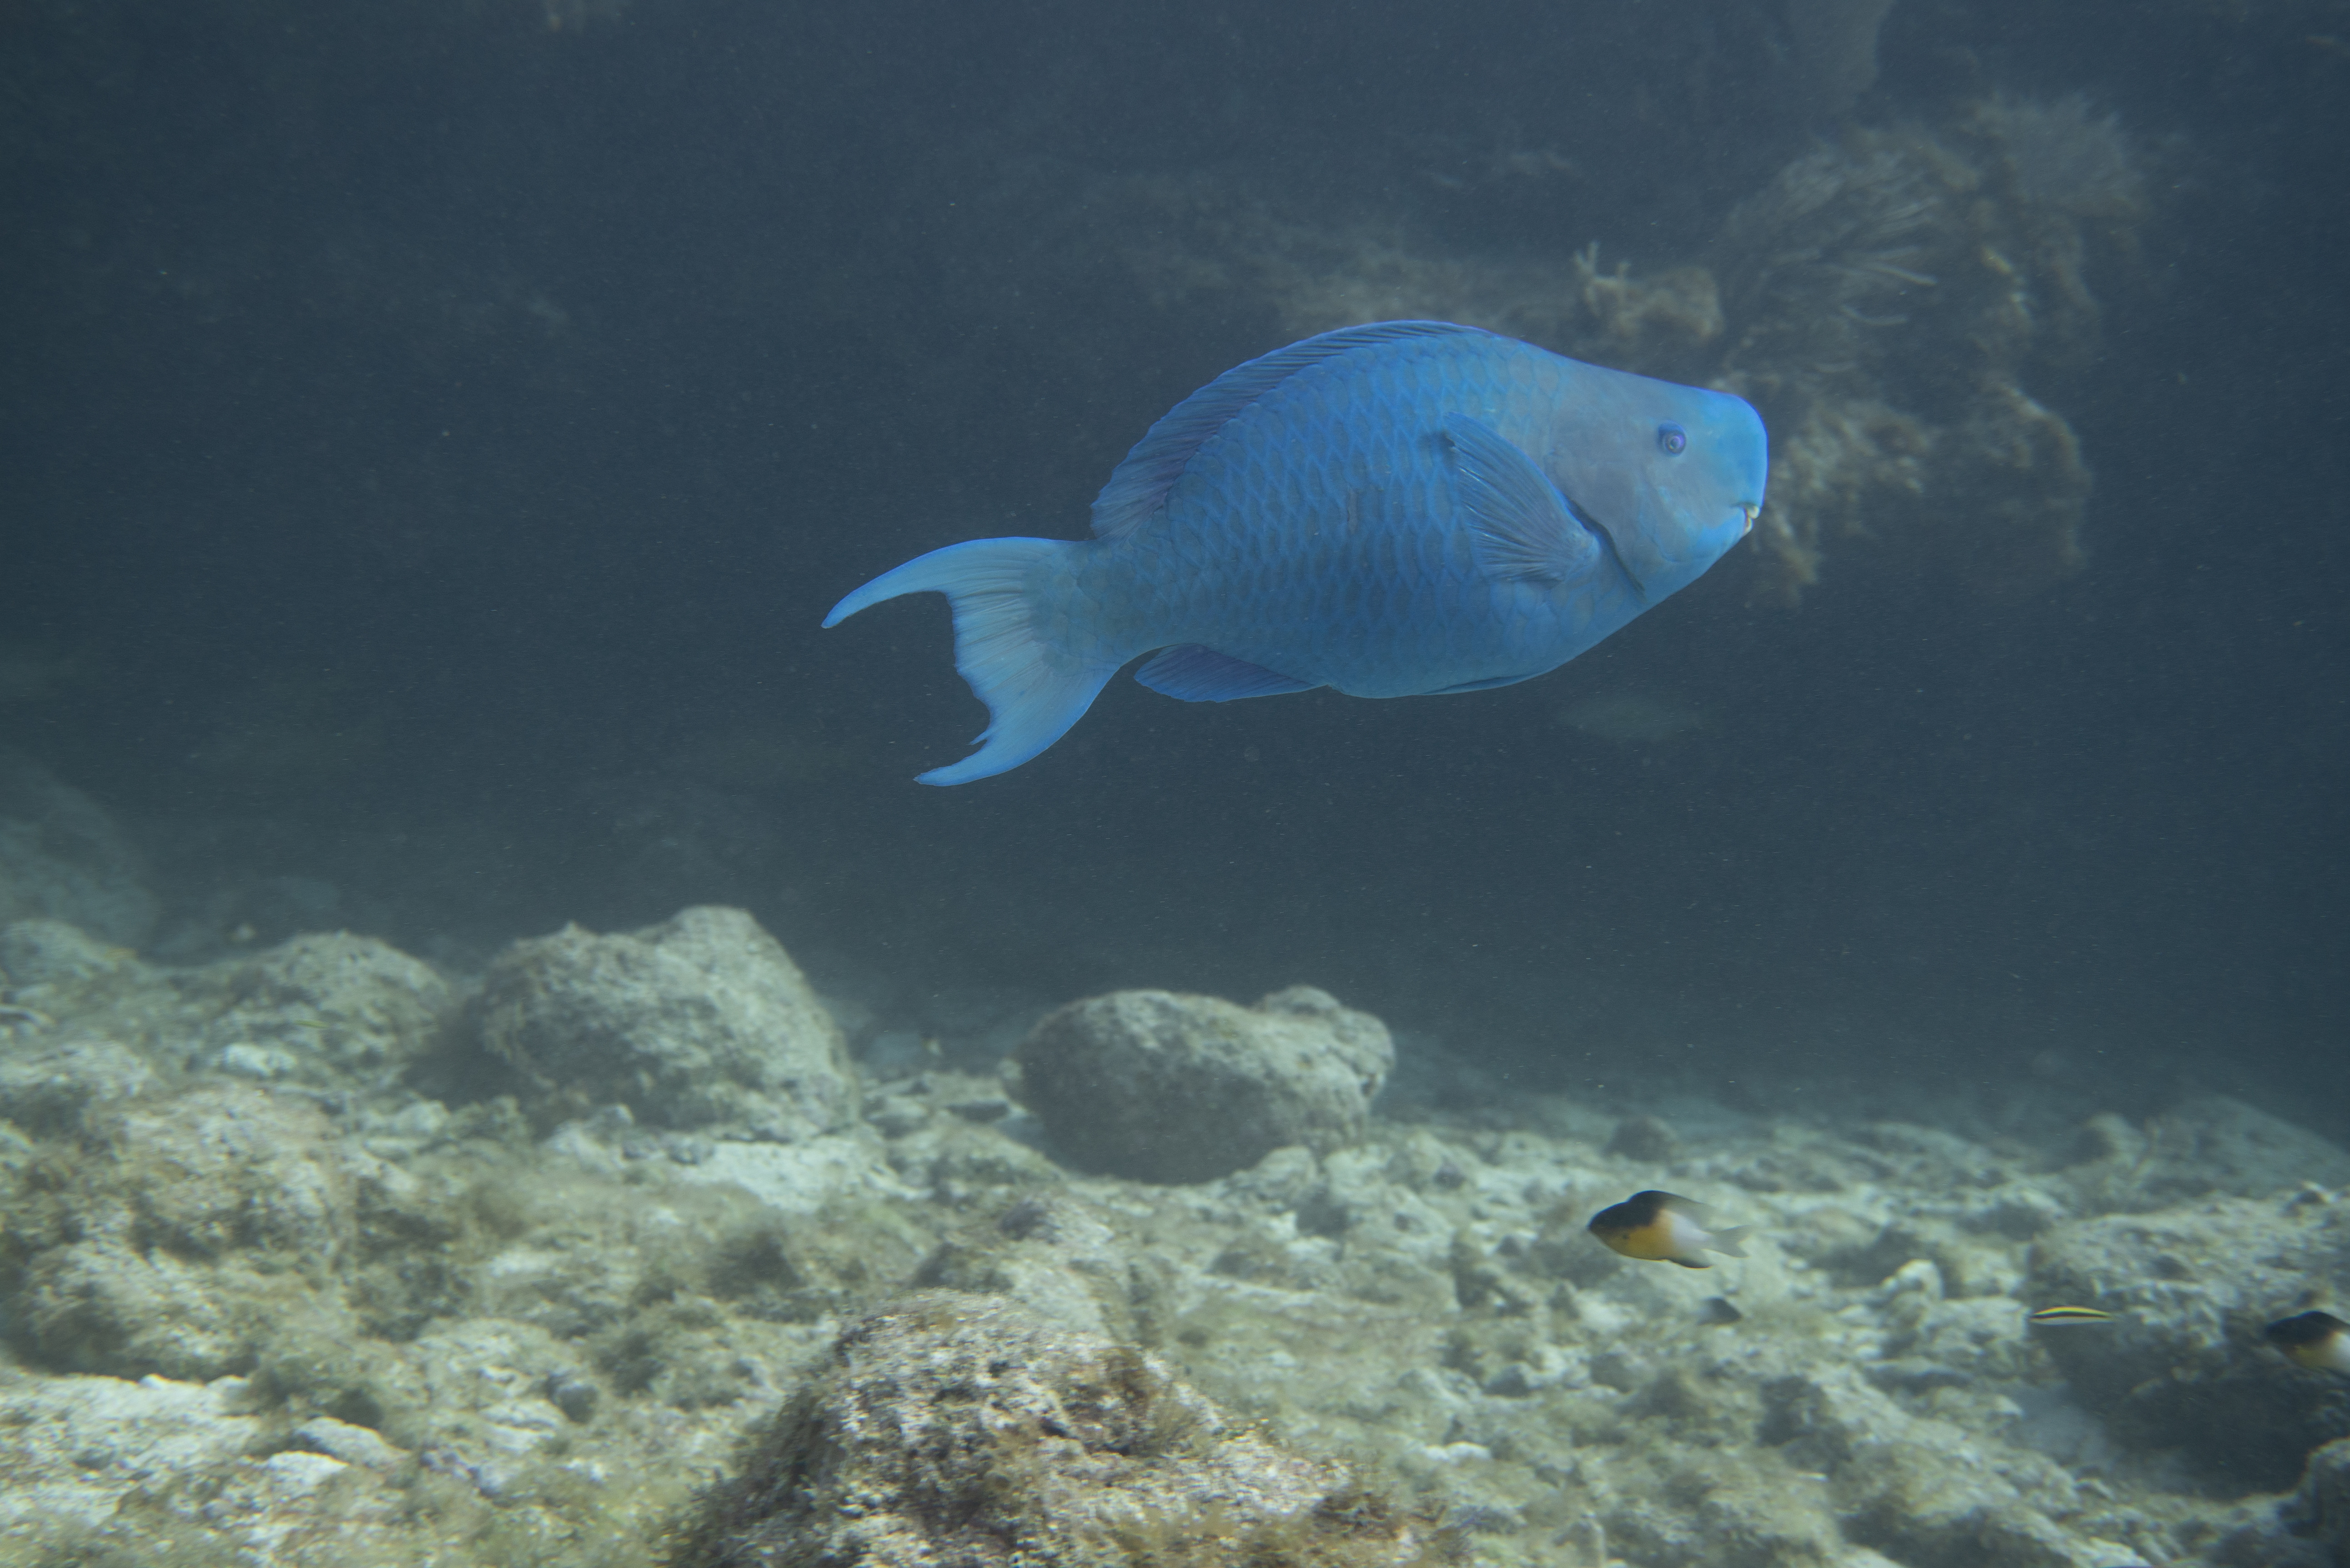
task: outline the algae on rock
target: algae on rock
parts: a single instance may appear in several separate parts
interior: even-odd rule
[[[671,1568],[732,1568],[817,1561],[904,1568],[948,1563],[1062,1568],[1120,1565],[1406,1564],[1451,1561],[1449,1538],[1359,1487],[1336,1464],[1288,1456],[1253,1432],[1230,1430],[1220,1413],[1153,1355],[1039,1318],[1009,1298],[940,1291],[918,1293],[850,1327],[835,1345],[827,1369],[749,1443],[743,1472],[707,1496]]]

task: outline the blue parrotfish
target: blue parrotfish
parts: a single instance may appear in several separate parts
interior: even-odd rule
[[[1518,683],[1559,667],[1700,576],[1751,529],[1763,501],[1768,450],[1762,421],[1742,398],[1586,364],[1479,328],[1427,320],[1351,327],[1303,340],[1229,370],[1159,419],[1113,472],[1092,505],[1092,539],[983,538],[934,550],[883,574],[839,600],[822,623],[828,628],[873,604],[913,592],[944,592],[953,613],[957,669],[992,715],[972,755],[919,775],[926,784],[958,784],[1008,771],[1052,746],[1083,714],[1115,671],[1146,652],[1140,683],[1181,701],[1219,701],[1329,688],[1363,698],[1464,692]]]

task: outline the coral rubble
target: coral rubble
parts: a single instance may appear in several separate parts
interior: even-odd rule
[[[1519,1094],[1463,1111],[1404,1101],[1367,1114],[1395,1050],[1382,1024],[1303,987],[1257,1005],[1123,992],[1046,1015],[1002,1075],[940,1051],[867,1052],[868,1080],[825,1078],[827,1111],[779,1140],[766,1066],[684,1041],[815,1044],[803,1070],[846,1052],[835,1024],[806,1028],[796,965],[739,911],[699,910],[636,936],[526,943],[466,978],[352,937],[311,936],[194,970],[157,969],[48,918],[0,929],[21,1006],[0,1031],[0,1563],[245,1559],[346,1568],[355,1563],[1184,1563],[1616,1562],[1737,1568],[1934,1563],[2319,1564],[2336,1550],[2350,1384],[2284,1363],[2260,1338],[2270,1317],[2350,1302],[2350,1155],[2248,1104],[2191,1094],[2137,1124],[2038,1084],[1887,1120],[1822,1086],[1771,1112],[1673,1091],[1606,1104]],[[1584,1231],[1596,1210],[1650,1186],[1697,1195],[1751,1228],[1746,1256],[1700,1272],[1618,1258]],[[571,1098],[512,1068],[492,1008],[507,1008],[535,1064],[581,1049]],[[1079,1133],[1087,1108],[1141,1155],[1129,1173]],[[1190,1170],[1145,1138],[1153,1117],[1205,1161]],[[2107,1315],[2043,1327],[2028,1313],[2058,1304]],[[235,1040],[286,1054],[268,1073]],[[305,1019],[338,1038],[296,1049]]]

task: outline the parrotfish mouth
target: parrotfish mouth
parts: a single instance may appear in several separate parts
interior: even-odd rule
[[[1740,509],[1743,514],[1744,520],[1741,536],[1751,534],[1757,521],[1761,508],[1760,504],[1749,503],[1741,503]]]

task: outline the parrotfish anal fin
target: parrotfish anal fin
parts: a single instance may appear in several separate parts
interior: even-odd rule
[[[1544,671],[1536,671],[1526,674],[1494,677],[1463,682],[1440,689],[1431,695],[1459,694],[1495,689],[1519,683]]]
[[[1236,367],[1191,395],[1155,423],[1116,469],[1092,504],[1092,529],[1097,538],[1119,538],[1149,520],[1201,446],[1243,410],[1297,372],[1357,348],[1411,337],[1455,335],[1490,336],[1479,328],[1432,321],[1395,321],[1344,328],[1307,338]]]
[[[1221,701],[1313,690],[1313,684],[1222,654],[1201,645],[1188,644],[1167,648],[1137,671],[1136,679],[1146,687],[1168,696],[1189,701]]]
[[[828,628],[870,605],[917,591],[946,593],[952,609],[957,670],[990,711],[991,722],[977,739],[980,749],[961,762],[922,774],[918,782],[939,785],[956,784],[1009,771],[1050,747],[1083,715],[1117,667],[1077,663],[1052,645],[1038,623],[1050,621],[1037,597],[1038,584],[1053,574],[1035,570],[1055,554],[1088,549],[1082,544],[1045,539],[1003,538],[971,541],[928,553],[868,582],[842,599],[822,623]]]
[[[1471,524],[1477,560],[1489,572],[1503,579],[1558,582],[1577,576],[1600,558],[1597,540],[1573,514],[1565,499],[1531,457],[1481,421],[1461,413],[1446,414],[1443,427],[1452,444],[1456,462],[1456,499]]]

